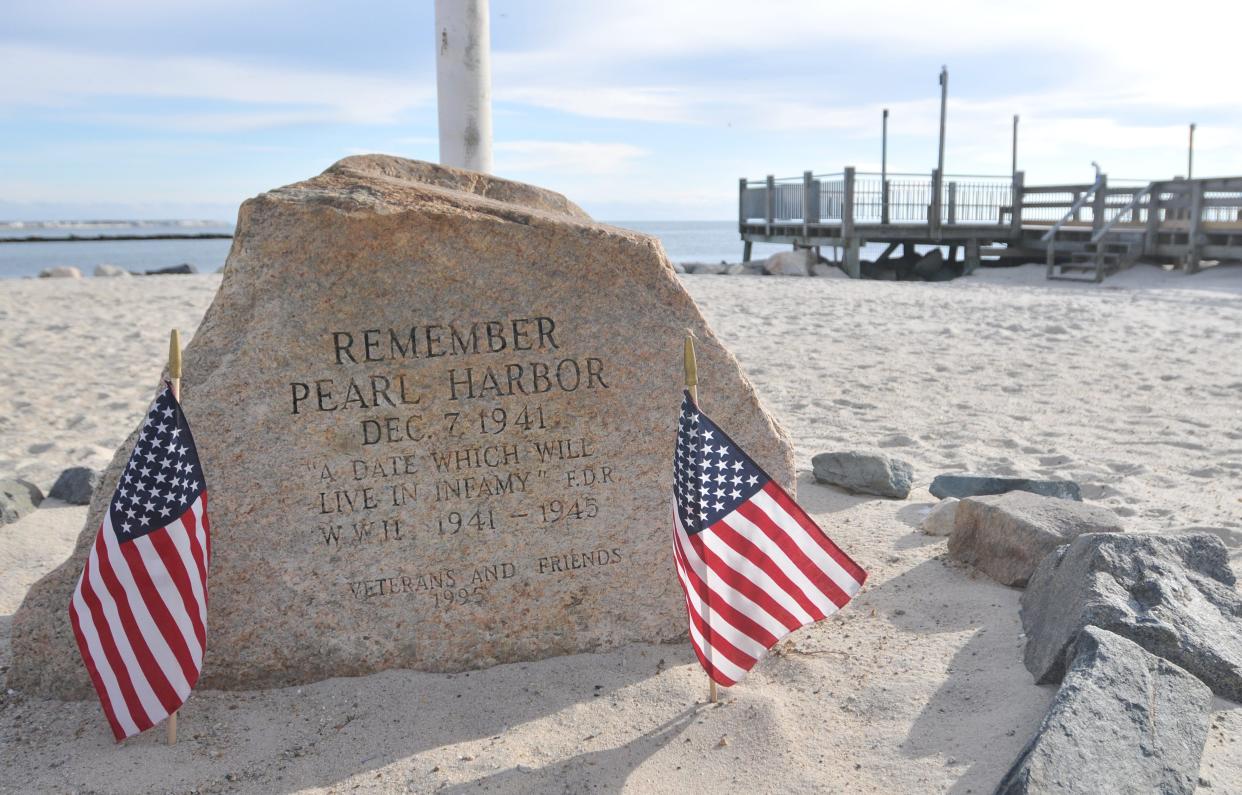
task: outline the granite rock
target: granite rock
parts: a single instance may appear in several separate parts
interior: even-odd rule
[[[38,274],[39,278],[58,278],[81,279],[83,275],[78,268],[70,266],[56,266],[44,269]]]
[[[395,668],[452,671],[685,637],[685,600],[669,565],[669,496],[685,333],[696,334],[703,407],[785,488],[794,486],[793,447],[683,288],[656,238],[597,223],[560,194],[492,177],[389,156],[347,157],[311,180],[270,191],[244,203],[218,293],[184,353],[182,399],[206,477],[214,554],[210,576],[209,638],[200,687],[228,689],[279,686]],[[103,474],[72,558],[34,586],[13,619],[9,687],[60,697],[91,693],[66,618],[68,597],[132,443],[132,434]]]
[[[792,251],[779,252],[768,257],[763,264],[764,272],[770,275],[793,276],[811,276],[810,266],[816,261],[814,252],[810,249],[796,249]]]
[[[913,478],[911,466],[906,462],[879,454],[860,451],[823,452],[812,458],[814,476],[817,481],[837,486],[852,492],[902,499],[909,495]]]
[[[73,467],[63,471],[49,492],[48,496],[74,505],[89,505],[94,491],[99,481],[99,474],[90,468],[84,467]]]
[[[1085,626],[1094,625],[1131,639],[1150,652],[1183,667],[1223,697],[1242,703],[1242,602],[1223,542],[1215,535],[1204,533],[1169,535],[1125,534],[1086,534],[1052,552],[1038,567],[1021,599],[1021,618],[1027,639],[1023,661],[1040,684],[1061,680],[1067,663],[1066,654]]]
[[[42,491],[34,484],[21,479],[1,479],[0,484],[0,525],[16,522],[20,518],[36,509],[44,499]]]
[[[146,275],[186,275],[199,273],[197,267],[190,263],[183,263],[178,265],[144,271]]]
[[[1054,549],[1085,533],[1115,533],[1123,530],[1118,517],[1106,508],[1016,490],[1002,495],[965,498],[957,506],[954,530],[949,538],[948,551],[953,558],[974,566],[1002,584],[1023,588],[1044,557]]]
[[[934,478],[929,490],[937,498],[955,497],[960,498],[1001,494],[1013,491],[1023,491],[1050,497],[1081,501],[1081,493],[1078,484],[1073,481],[1049,480],[988,476],[973,474],[942,474]]]
[[[953,532],[957,514],[959,502],[956,498],[946,498],[935,505],[921,521],[920,528],[927,535],[947,537]]]
[[[93,277],[101,277],[105,278],[114,277],[126,278],[131,277],[130,273],[121,267],[111,264],[99,264],[94,267]]]
[[[685,265],[687,273],[699,275],[720,275],[725,273],[727,266],[723,263],[689,263]]]
[[[1189,795],[1197,789],[1201,754],[1210,728],[1212,695],[1210,689],[1188,672],[1112,632],[1089,626],[1079,634],[1066,675],[1036,734],[999,785],[996,795],[1035,795],[1060,792],[1069,795],[1099,795],[1131,793],[1160,793],[1170,795]]]
[[[937,280],[938,275],[945,265],[945,258],[942,250],[938,247],[932,249],[917,260],[912,269],[913,273],[926,280]]]

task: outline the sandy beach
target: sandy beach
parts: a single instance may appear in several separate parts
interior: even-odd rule
[[[1131,532],[1207,531],[1220,536],[1242,574],[1242,268],[1220,266],[1194,276],[1139,265],[1096,286],[1048,284],[1040,267],[1023,265],[940,284],[738,276],[684,276],[683,283],[796,444],[800,503],[871,575],[863,593],[838,616],[794,634],[717,705],[705,704],[706,680],[687,643],[644,645],[451,675],[395,671],[292,688],[239,692],[198,690],[181,712],[181,742],[170,749],[156,730],[115,747],[96,702],[50,702],[7,689],[0,698],[0,792],[675,792],[991,792],[1037,727],[1056,686],[1035,686],[1023,663],[1017,591],[948,559],[945,540],[921,534],[917,524],[935,502],[926,488],[937,473],[967,472],[1076,479],[1087,501],[1113,509]],[[213,275],[127,279],[9,280],[0,285],[0,476],[28,478],[46,491],[62,469],[76,464],[102,469],[145,411],[163,363],[170,325],[190,337],[221,282]],[[10,621],[31,584],[67,558],[88,511],[50,501],[14,524],[0,526],[0,679],[8,668]],[[816,452],[871,447],[911,462],[917,487],[906,501],[854,495],[815,483],[808,470]],[[1200,772],[1200,792],[1242,792],[1242,707],[1217,698]],[[710,383],[702,385],[702,405],[712,410]]]

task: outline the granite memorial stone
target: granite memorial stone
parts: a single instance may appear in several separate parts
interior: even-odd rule
[[[185,352],[182,394],[207,479],[213,545],[204,686],[219,688],[278,686],[395,668],[452,671],[684,636],[685,604],[673,568],[670,534],[671,465],[686,332],[697,335],[702,402],[785,488],[794,487],[792,448],[729,353],[711,332],[654,238],[599,224],[559,194],[487,176],[381,155],[346,158],[315,178],[263,194],[243,204],[219,292]],[[73,557],[33,587],[14,618],[10,687],[71,698],[91,692],[65,616],[69,595],[133,437],[104,473]]]

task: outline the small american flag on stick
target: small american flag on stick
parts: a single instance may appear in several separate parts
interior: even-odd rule
[[[117,742],[146,730],[172,714],[186,701],[200,674],[206,637],[207,579],[211,551],[204,479],[190,430],[170,385],[162,390],[152,406],[107,509],[70,603],[69,614],[78,647]]]
[[[674,465],[674,552],[676,569],[686,597],[691,642],[700,661],[712,681],[727,687],[739,681],[767,651],[791,632],[835,613],[858,592],[867,576],[753,460],[700,410],[687,391],[681,409]]]

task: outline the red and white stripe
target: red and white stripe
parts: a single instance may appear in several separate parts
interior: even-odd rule
[[[859,590],[868,575],[842,551],[776,483],[769,482],[749,500],[711,526],[692,536],[687,533],[673,507],[675,565],[685,593],[692,643],[702,665],[714,681],[727,688],[740,680],[773,645],[795,630],[826,617],[843,607]]]
[[[207,576],[210,560],[210,531],[204,491],[183,515],[162,528],[129,541],[119,542],[107,511],[68,609],[77,644],[117,741],[156,725],[184,704],[201,671],[206,638]]]

